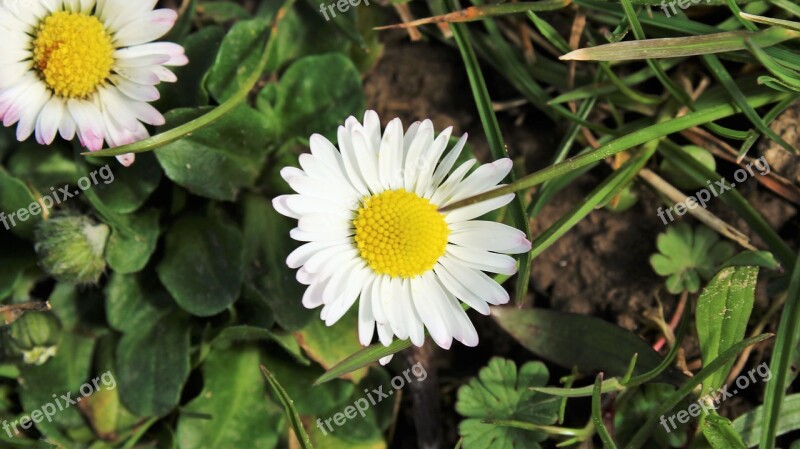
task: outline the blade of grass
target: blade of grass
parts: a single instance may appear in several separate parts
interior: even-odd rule
[[[266,67],[277,42],[275,38],[280,23],[295,0],[287,0],[273,18],[269,35],[264,50],[256,68],[240,89],[230,98],[209,112],[197,118],[182,125],[151,137],[131,144],[103,150],[96,152],[83,152],[83,156],[110,157],[131,153],[140,153],[154,150],[181,139],[215,122],[237,107],[241,103],[246,100],[249,94],[261,77]]]
[[[408,22],[377,27],[373,28],[376,30],[381,30],[416,27],[428,24],[441,23],[460,23],[476,21],[498,16],[521,13],[529,11],[548,11],[560,9],[571,3],[571,0],[542,0],[534,2],[525,2],[509,3],[474,6],[445,14],[424,18]]]
[[[462,55],[476,104],[487,139],[492,157],[498,159],[508,157],[508,155],[483,75],[469,37],[469,33],[464,24],[451,24],[451,30]],[[527,293],[529,283],[531,255],[528,253],[520,255],[518,278],[516,286],[516,304],[520,305]],[[517,227],[523,231],[528,239],[532,239],[529,221],[525,209],[524,199],[519,193],[511,205],[512,214]],[[458,8],[456,0],[448,0],[448,6],[452,9]],[[512,182],[516,179],[513,170],[509,175]]]
[[[374,344],[358,351],[333,367],[331,368],[314,382],[314,386],[319,385],[376,362],[382,358],[399,352],[412,346],[411,340],[395,340],[388,346],[384,346],[379,343]]]
[[[592,419],[598,434],[601,440],[604,449],[618,449],[607,429],[602,416],[601,393],[601,386],[603,379],[603,373],[599,373],[596,378],[593,389],[591,411],[592,409]]]
[[[772,337],[772,334],[763,334],[742,341],[732,346],[721,354],[676,391],[672,395],[653,411],[649,418],[631,440],[625,447],[627,449],[639,449],[645,444],[652,431],[658,424],[659,417],[667,413],[677,405],[708,377],[721,368],[729,361],[733,359],[743,350],[747,347],[758,343]]]
[[[607,157],[661,137],[736,114],[740,111],[732,104],[717,100],[712,104],[705,105],[703,109],[673,119],[663,123],[656,124],[631,132],[626,135],[619,137],[589,153],[578,155],[521,178],[506,186],[456,202],[441,209],[444,212],[477,203],[492,198],[528,189],[549,180],[578,169]],[[766,88],[759,88],[748,97],[752,107],[758,107],[784,100],[786,93],[776,92]]]
[[[271,372],[263,365],[261,365],[261,371],[266,378],[273,393],[283,407],[286,416],[293,428],[301,449],[313,449],[314,447],[304,427],[300,417],[296,409],[292,400]]]
[[[800,255],[799,255],[792,274],[784,308],[778,328],[775,344],[770,362],[771,381],[767,383],[763,408],[764,416],[762,427],[762,436],[759,447],[761,449],[774,449],[782,403],[786,392],[788,378],[792,363],[792,353],[795,349],[794,344],[797,340],[797,334],[800,327]]]
[[[800,31],[800,22],[779,19],[761,16],[740,12],[739,15],[742,18],[752,22],[760,23],[775,26],[779,26],[787,29],[796,31]]]
[[[769,47],[788,40],[800,37],[800,32],[776,27],[772,27],[759,32],[739,31],[733,31],[695,36],[650,39],[642,41],[629,41],[607,44],[575,50],[561,57],[562,60],[595,61],[615,61],[636,60],[650,58],[663,58],[682,57],[729,52],[747,49],[743,41],[747,38],[751,38],[761,47]]]

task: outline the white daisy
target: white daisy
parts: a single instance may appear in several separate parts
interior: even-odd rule
[[[143,123],[157,126],[164,123],[163,115],[147,103],[160,98],[156,86],[160,81],[173,82],[177,79],[173,73],[163,66],[184,66],[188,61],[181,46],[173,43],[149,43],[171,30],[177,18],[177,13],[170,9],[152,10],[158,0],[0,0],[0,41],[3,47],[0,56],[0,119],[6,127],[17,124],[16,135],[21,142],[35,132],[36,140],[43,145],[52,143],[57,132],[66,140],[72,140],[76,133],[82,145],[91,151],[100,150],[106,141],[110,147],[120,146],[149,137]],[[134,158],[133,154],[117,157],[125,165],[130,165]]]
[[[379,118],[374,111],[366,111],[363,125],[351,116],[338,131],[339,150],[323,136],[316,134],[310,137],[311,154],[301,154],[299,161],[302,168],[286,167],[280,174],[297,194],[279,196],[272,201],[275,209],[282,214],[298,220],[298,226],[289,233],[296,240],[306,242],[288,256],[287,265],[297,269],[297,280],[308,287],[301,302],[307,309],[322,306],[321,317],[329,327],[342,317],[358,299],[360,344],[369,345],[376,329],[380,342],[388,346],[394,337],[409,339],[417,346],[423,345],[425,328],[439,346],[448,349],[454,338],[468,346],[478,345],[478,334],[459,301],[485,315],[490,313],[489,305],[508,303],[509,294],[485,272],[511,275],[516,272],[516,260],[508,255],[528,252],[532,246],[522,231],[500,223],[474,219],[505,205],[514,198],[510,194],[442,214],[437,209],[459,200],[493,189],[511,171],[512,163],[508,158],[480,166],[467,176],[476,162],[473,158],[452,170],[466,142],[466,135],[442,158],[453,128],[448,128],[436,137],[430,119],[412,124],[405,133],[399,119],[392,120],[381,135]]]

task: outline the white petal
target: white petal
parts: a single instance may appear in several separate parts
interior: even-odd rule
[[[458,260],[445,256],[438,261],[449,273],[469,290],[473,291],[478,297],[483,299],[490,304],[497,305],[507,303],[510,299],[507,291],[495,281],[483,272],[468,267]]]
[[[66,106],[61,98],[53,96],[44,106],[37,120],[36,127],[36,138],[38,143],[44,145],[48,145],[52,143],[58,131],[62,118],[65,114],[66,110]]]
[[[383,187],[380,181],[378,173],[378,165],[377,154],[370,146],[362,130],[356,129],[352,134],[352,141],[355,157],[358,167],[360,173],[371,193],[375,194],[383,191]]]
[[[460,260],[466,265],[475,269],[488,272],[508,275],[512,275],[517,272],[516,261],[513,257],[503,254],[498,254],[476,248],[464,247],[448,244],[447,246],[446,253]]]
[[[309,242],[300,246],[291,252],[287,258],[286,263],[289,268],[296,269],[302,266],[315,254],[327,248],[349,244],[346,240],[342,240],[322,241]]]
[[[372,305],[371,310],[377,322],[387,324],[388,326],[388,320],[383,310],[382,301],[382,283],[385,275],[376,275],[376,278],[372,286],[372,291],[370,295]]]
[[[412,285],[413,279],[403,279],[403,286],[402,305],[405,311],[405,315],[408,321],[408,331],[410,339],[415,346],[420,347],[424,344],[424,337],[425,335],[423,322],[414,304],[414,301],[412,293]]]
[[[343,165],[347,176],[350,183],[361,196],[369,196],[369,191],[361,175],[357,164],[355,150],[353,146],[350,132],[344,127],[340,126],[338,129],[338,140],[340,152],[342,156]]]
[[[157,88],[152,85],[146,85],[133,82],[126,79],[118,75],[112,75],[109,78],[114,85],[118,88],[120,92],[132,99],[146,102],[155,101],[160,98],[160,94]]]
[[[368,346],[372,340],[375,330],[375,321],[372,309],[372,304],[371,295],[373,290],[372,286],[376,278],[374,275],[369,277],[368,281],[363,286],[359,300],[358,330],[360,343],[364,346]]]
[[[92,103],[85,101],[72,99],[67,102],[67,108],[70,114],[76,123],[77,133],[82,145],[91,151],[101,150],[103,146],[105,125],[100,110]]]
[[[408,191],[413,192],[417,183],[420,169],[423,168],[420,164],[422,163],[422,155],[431,147],[433,140],[433,127],[430,120],[425,120],[420,127],[406,155],[404,166],[404,188]]]
[[[369,278],[370,274],[369,270],[362,263],[362,267],[354,273],[352,271],[346,278],[346,287],[336,300],[328,305],[329,311],[325,319],[326,325],[330,326],[336,323],[352,306],[358,298],[362,289]],[[323,300],[328,289],[323,293]],[[332,278],[331,283],[335,282]]]
[[[490,309],[486,300],[478,295],[475,291],[468,288],[458,279],[452,275],[441,264],[437,263],[433,270],[444,287],[449,292],[457,298],[484,315],[490,315]]]
[[[401,305],[402,289],[402,281],[398,278],[391,278],[386,275],[383,279],[381,292],[382,308],[387,317],[392,330],[397,337],[401,339],[408,339],[408,332],[406,318],[404,314],[405,310]]]
[[[312,309],[323,305],[323,292],[329,280],[325,279],[318,282],[315,282],[308,286],[304,293],[302,300],[302,305],[308,309]]]
[[[384,346],[388,346],[392,343],[393,339],[393,334],[389,324],[385,323],[376,322],[376,325],[380,341]],[[390,361],[392,356],[388,356]],[[381,362],[382,366],[386,363]]]
[[[433,278],[433,274],[430,271],[412,280],[417,281],[412,284],[412,294],[418,315],[420,316],[434,341],[441,347],[445,349],[449,349],[452,343],[453,336],[450,327],[448,323],[449,319],[448,315],[442,313],[446,307],[446,298],[444,293]]]
[[[450,316],[454,318],[453,329],[454,338],[456,339],[466,346],[471,347],[477,346],[479,341],[479,337],[473,324],[466,313],[455,298],[451,295],[447,295],[447,306],[450,312]]]
[[[178,17],[177,12],[171,9],[158,9],[150,12],[131,21],[116,32],[113,37],[116,45],[120,47],[127,47],[147,43],[157,39],[161,37],[169,31],[174,25]]]
[[[473,220],[451,224],[449,227],[451,231],[448,241],[457,245],[501,253],[512,254],[524,253],[530,251],[531,243],[522,231],[504,224],[490,221],[477,221]]]
[[[445,205],[482,193],[493,188],[506,177],[514,165],[511,160],[507,158],[503,158],[489,164],[485,164],[479,167],[457,186],[449,199]]]
[[[381,366],[384,366],[389,363],[392,359],[394,355],[392,354],[387,356],[386,356],[379,359],[379,362]],[[387,346],[389,345],[384,345]]]
[[[338,240],[331,240],[331,246],[320,250],[315,253],[308,258],[303,265],[304,269],[312,273],[322,273],[327,265],[334,265],[334,261],[354,259],[358,256],[358,251],[348,242],[336,244],[343,239]]]
[[[298,221],[298,228],[304,231],[313,233],[315,232],[338,231],[349,231],[352,226],[351,221],[334,214],[320,213],[303,215]]]
[[[453,223],[470,220],[481,216],[489,212],[504,206],[511,202],[514,198],[515,194],[509,194],[483,201],[475,204],[447,212],[444,220],[448,223]]]
[[[381,142],[378,156],[379,172],[379,176],[384,189],[399,189],[403,187],[403,163],[404,157],[402,140],[403,136],[402,124],[399,118],[394,118],[387,126]]]
[[[430,200],[433,204],[440,205],[444,205],[450,197],[453,191],[472,167],[477,161],[475,159],[471,159],[461,164],[457,169],[452,172],[445,182],[435,189],[433,194],[430,196]]]
[[[447,128],[437,136],[431,145],[422,156],[418,166],[418,179],[415,188],[416,195],[422,196],[429,191],[432,184],[432,179],[435,168],[449,141],[450,136],[452,132],[452,126]]]
[[[373,109],[365,111],[363,128],[364,128],[367,141],[371,147],[373,153],[377,153],[380,147],[381,133],[380,121],[377,113]]]

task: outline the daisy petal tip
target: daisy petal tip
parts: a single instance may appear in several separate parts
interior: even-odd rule
[[[380,365],[383,366],[387,365],[392,359],[393,358],[393,354],[385,357],[380,358],[379,361]]]
[[[135,158],[135,154],[133,153],[128,153],[123,155],[117,156],[116,157],[119,163],[125,167],[129,167],[134,164]]]

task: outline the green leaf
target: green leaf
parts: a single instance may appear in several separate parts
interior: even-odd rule
[[[211,346],[225,349],[235,343],[242,342],[255,342],[268,341],[276,343],[280,346],[299,363],[307,366],[312,363],[303,355],[300,347],[296,340],[290,335],[278,335],[266,329],[253,326],[241,325],[225,327],[213,340]]]
[[[277,213],[267,199],[257,195],[248,195],[243,198],[242,204],[244,209],[244,251],[245,275],[243,295],[252,301],[268,305],[273,312],[277,323],[286,330],[296,330],[302,328],[313,317],[313,312],[304,308],[302,304],[303,286],[296,281],[294,273],[286,265],[286,258],[296,246],[295,242],[286,238],[292,226],[289,220]]]
[[[651,256],[650,263],[656,273],[667,278],[666,283],[669,293],[677,294],[686,291],[693,293],[699,291],[701,280],[707,280],[714,274],[717,267],[723,261],[731,257],[735,248],[729,243],[720,240],[719,236],[709,228],[702,225],[694,229],[683,221],[668,227],[664,233],[659,234],[657,241],[658,253]]]
[[[10,231],[19,236],[29,239],[33,238],[33,230],[37,223],[41,221],[41,214],[30,217],[28,209],[31,204],[36,204],[36,199],[33,194],[28,188],[23,181],[12,176],[4,169],[0,166],[0,214],[0,228],[3,232]],[[18,211],[22,211],[24,208],[23,216],[26,220],[20,220]]]
[[[300,345],[312,359],[319,363],[326,370],[331,368],[346,357],[362,348],[358,338],[358,334],[354,330],[358,328],[358,311],[354,307],[332,327],[327,327],[323,321],[318,319],[312,319],[302,330],[295,332],[295,336]],[[342,377],[357,383],[367,374],[367,368],[353,371]]]
[[[546,386],[549,376],[548,370],[542,362],[526,362],[518,371],[515,363],[510,360],[493,357],[486,366],[479,371],[478,376],[459,389],[455,408],[458,413],[466,418],[459,424],[459,434],[464,437],[463,448],[468,449],[481,449],[491,447],[502,447],[512,449],[540,449],[539,443],[548,438],[546,433],[484,423],[483,420],[515,420],[533,424],[548,425],[556,422],[558,407],[558,399],[531,391],[530,387]]]
[[[272,390],[274,395],[284,408],[284,411],[294,431],[301,448],[304,449],[313,449],[313,445],[305,429],[298,413],[291,398],[287,394],[278,381],[266,367],[262,365],[261,369],[268,382],[269,385]]]
[[[169,413],[178,405],[183,387],[190,371],[189,346],[190,329],[186,317],[181,313],[176,311],[131,330],[123,335],[118,344],[116,352],[115,368],[121,402],[132,412],[139,416],[164,416]]]
[[[230,98],[240,89],[247,84],[248,78],[259,65],[260,50],[263,46],[266,32],[269,26],[269,21],[262,19],[253,19],[236,23],[230,30],[223,40],[213,66],[208,74],[207,85],[211,93],[217,101],[221,103]]]
[[[299,414],[306,416],[323,416],[347,403],[356,388],[352,382],[338,379],[323,385],[311,387],[315,378],[319,377],[324,371],[316,365],[309,366],[301,366],[286,357],[280,351],[273,351],[265,354],[263,358],[264,363],[277,378],[281,379],[282,385],[292,399]]]
[[[161,111],[168,111],[179,108],[191,108],[209,105],[209,94],[204,82],[207,74],[214,62],[225,34],[225,30],[218,26],[207,26],[188,36],[180,42],[190,63],[182,67],[170,67],[178,79],[176,83],[160,84],[161,99],[153,104],[155,108]]]
[[[50,193],[50,187],[61,186],[74,182],[79,177],[75,163],[71,158],[67,158],[64,153],[56,148],[49,148],[43,151],[41,147],[30,142],[21,143],[18,149],[8,160],[6,166],[12,175],[33,184],[35,190],[46,194]]]
[[[698,299],[696,309],[696,327],[704,366],[712,362],[719,354],[743,339],[754,303],[756,283],[759,269],[755,267],[725,267],[710,281]],[[723,385],[733,363],[732,360],[719,371],[710,376],[703,386],[703,391],[707,393],[714,392]]]
[[[277,446],[283,419],[276,406],[267,399],[264,390],[264,386],[259,369],[259,350],[254,345],[223,350],[212,350],[203,365],[203,389],[197,397],[183,408],[177,424],[177,438],[180,449],[231,448],[256,448],[270,449]],[[200,419],[195,415],[208,415],[211,419]]]
[[[761,439],[764,420],[764,406],[762,405],[737,417],[733,422],[733,429],[742,437],[746,447],[753,447],[758,445]],[[776,418],[776,426],[775,435],[778,436],[800,429],[800,393],[788,395],[784,398],[780,413]]]
[[[617,441],[624,442],[630,440],[646,421],[649,415],[654,412],[661,403],[669,398],[674,391],[673,387],[669,385],[656,383],[648,383],[626,393],[626,400],[618,401],[614,416],[614,428]],[[670,426],[670,432],[655,432],[651,437],[647,447],[660,448],[672,447],[676,448],[683,447],[687,441],[687,433],[690,428],[689,423],[682,423],[678,421],[675,430]]]
[[[266,158],[266,149],[270,136],[265,118],[250,107],[243,105],[233,110],[218,121],[184,139],[174,142],[156,150],[156,155],[168,178],[187,189],[194,194],[221,201],[234,201],[241,188],[253,186],[264,165]],[[167,128],[173,128],[207,113],[208,107],[197,109],[180,109],[166,114]]]
[[[524,347],[533,353],[552,361],[566,368],[576,367],[579,372],[586,373],[601,371],[610,376],[622,376],[627,372],[629,363],[634,354],[638,354],[638,360],[633,374],[641,374],[656,368],[662,359],[647,342],[630,332],[598,318],[537,308],[520,310],[510,307],[493,307],[492,316],[499,325]],[[672,383],[681,381],[684,377],[669,368],[656,379]]]
[[[115,223],[110,223],[112,230],[111,234],[106,244],[105,255],[109,266],[115,271],[123,274],[134,273],[143,269],[147,264],[155,250],[160,232],[159,225],[159,211],[155,209],[150,209],[142,213],[134,215],[123,215],[116,217]]]
[[[110,277],[104,291],[105,295],[105,310],[108,323],[114,330],[124,333],[135,333],[147,328],[174,309],[174,303],[167,293],[156,281],[153,277],[147,277],[139,275],[114,273]]]
[[[350,115],[360,114],[365,109],[365,99],[358,70],[348,58],[338,53],[329,53],[324,55],[304,57],[290,66],[281,78],[278,85],[276,102],[273,111],[280,121],[280,141],[285,141],[292,137],[308,138],[312,133],[318,133],[334,140],[338,126]]]
[[[20,366],[21,380],[26,387],[20,389],[20,397],[24,410],[29,414],[35,410],[41,409],[46,404],[54,404],[53,407],[60,405],[63,409],[52,415],[52,420],[43,420],[35,425],[43,434],[56,437],[63,431],[84,427],[85,423],[77,407],[69,407],[61,397],[71,392],[71,399],[76,400],[80,395],[79,390],[83,383],[90,380],[90,372],[95,344],[94,339],[67,332],[62,335],[57,354],[42,366],[24,365]],[[53,394],[57,395],[58,403],[53,398]]]
[[[212,316],[226,309],[238,298],[243,279],[242,251],[242,233],[236,228],[208,218],[191,217],[182,219],[174,223],[165,238],[164,256],[156,268],[159,278],[181,308],[196,316]]]
[[[747,449],[741,437],[734,429],[730,420],[718,415],[709,414],[705,416],[702,426],[703,434],[711,445],[713,449]]]
[[[251,14],[240,4],[230,1],[205,1],[198,9],[198,17],[201,21],[215,23],[224,25],[229,22],[246,20],[251,18]]]
[[[660,170],[669,180],[672,184],[681,189],[694,189],[704,187],[706,185],[685,176],[682,170],[668,159],[664,159],[660,165]],[[691,145],[683,146],[685,153],[710,170],[716,170],[716,162],[713,154],[704,148]]]
[[[155,159],[150,153],[138,156],[135,164],[130,167],[113,171],[111,165],[106,165],[100,168],[89,167],[89,171],[93,174],[93,191],[102,202],[114,212],[122,214],[132,213],[141,207],[158,186],[162,177],[162,172]]]
[[[326,21],[319,10],[319,2],[312,8],[309,1],[304,2],[300,1],[295,7],[288,11],[275,40],[275,54],[266,68],[273,72],[283,69],[287,65],[302,57],[333,52],[345,53],[349,45],[346,38],[340,33],[338,19],[334,21]],[[350,22],[349,17],[345,17],[346,21]],[[343,22],[341,26],[347,26]]]

